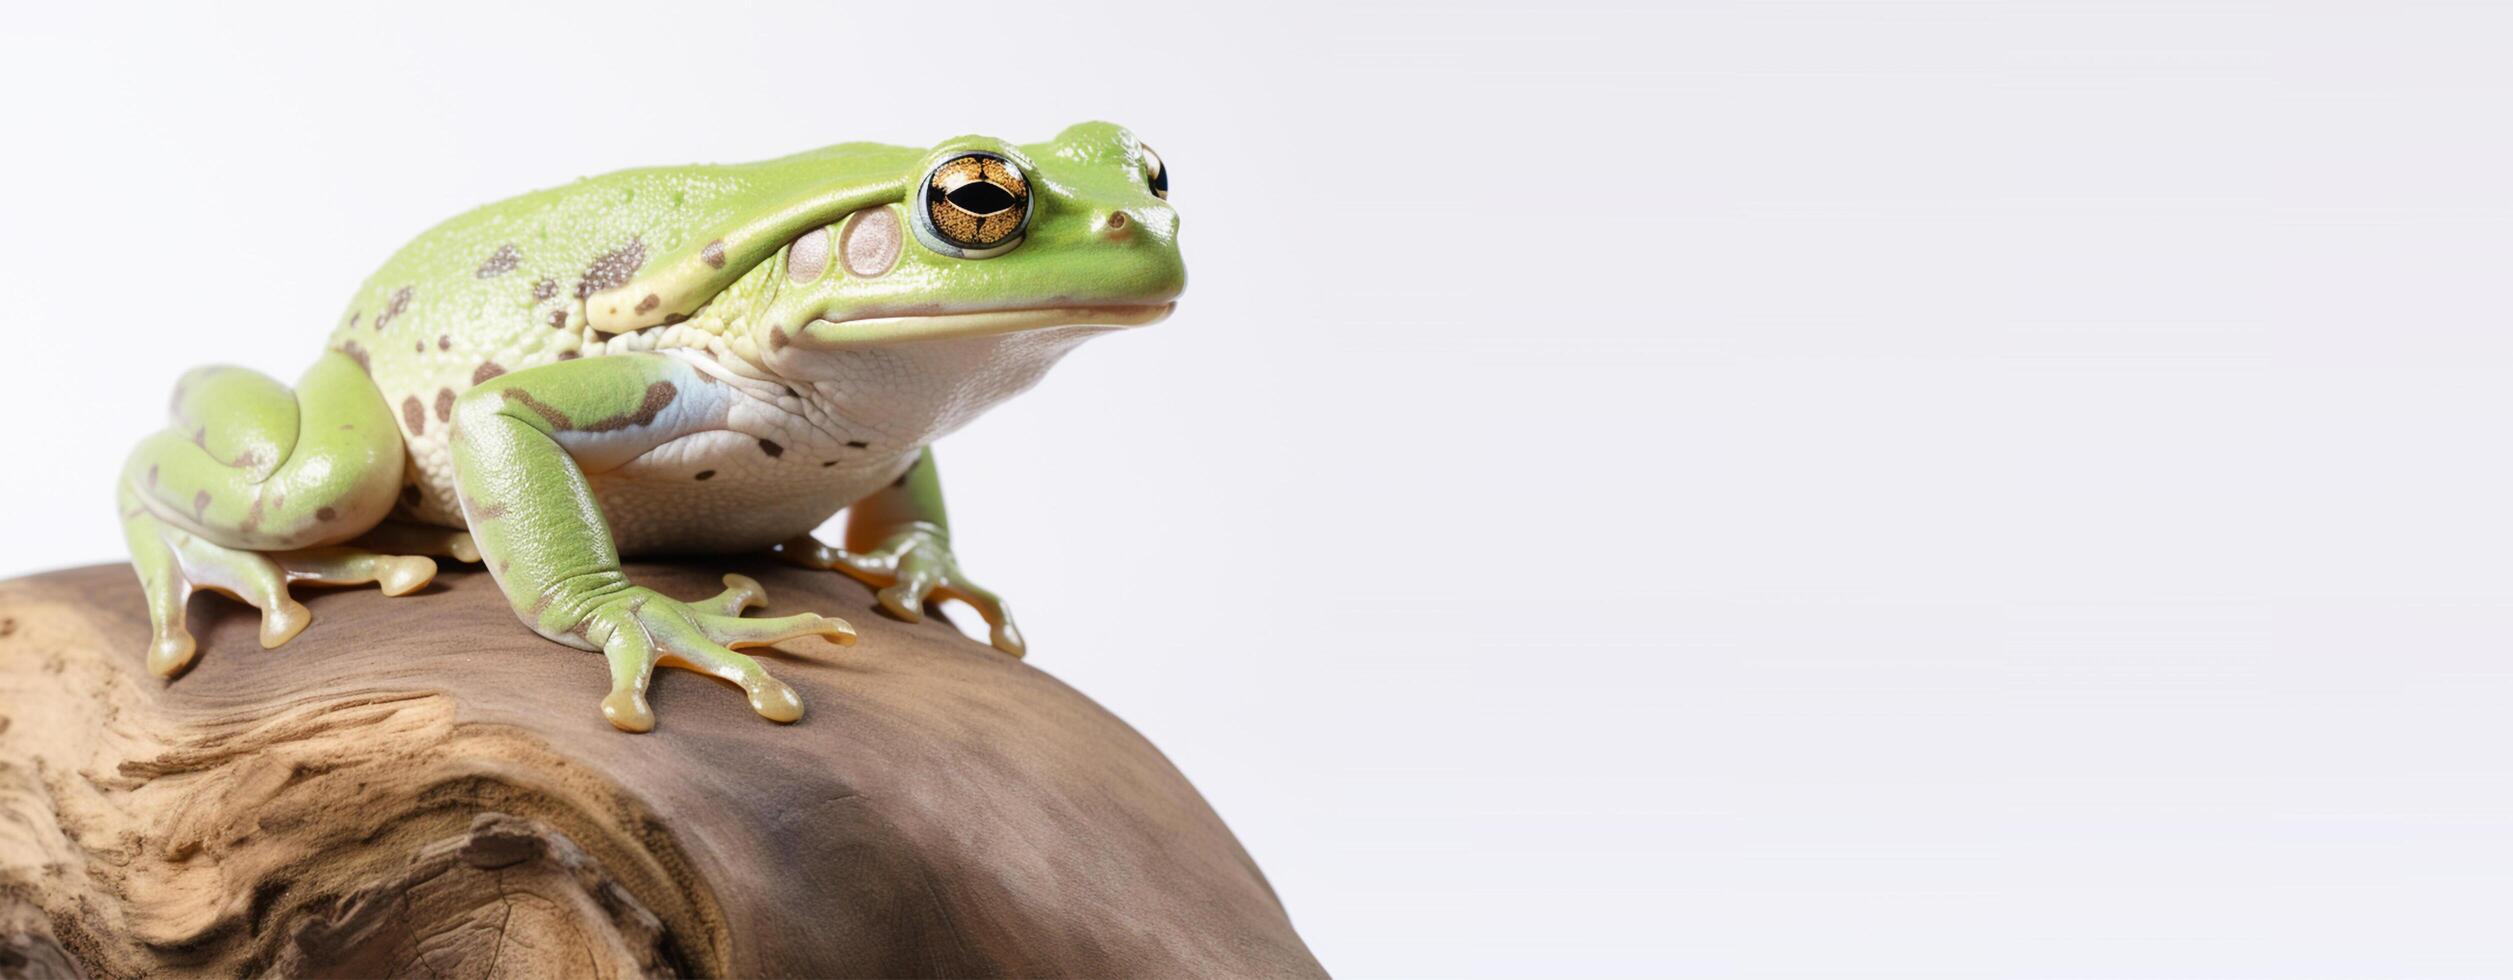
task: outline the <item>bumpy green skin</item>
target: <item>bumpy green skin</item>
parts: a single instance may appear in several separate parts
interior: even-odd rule
[[[296,390],[234,367],[196,370],[177,387],[171,427],[135,448],[120,483],[123,521],[158,631],[150,666],[170,677],[194,656],[182,605],[196,587],[226,592],[264,609],[264,645],[284,643],[309,617],[286,593],[289,582],[378,583],[397,595],[426,583],[436,555],[484,560],[523,620],[547,638],[607,655],[614,682],[603,712],[626,731],[653,727],[643,691],[656,664],[698,669],[743,685],[760,715],[789,722],[803,710],[790,690],[737,650],[812,634],[850,642],[844,622],[811,614],[748,620],[739,613],[761,599],[755,583],[731,576],[726,593],[704,602],[675,601],[625,580],[620,553],[777,550],[794,562],[845,572],[878,586],[886,609],[913,620],[929,598],[963,598],[989,619],[997,647],[1018,656],[1023,642],[1000,598],[964,578],[953,559],[931,442],[1030,384],[1080,339],[1164,317],[1184,285],[1173,212],[1154,188],[1160,162],[1123,128],[1090,122],[1033,146],[965,136],[926,150],[851,143],[761,163],[629,170],[515,198],[453,218],[410,243],[367,282]],[[1026,180],[1027,231],[1010,250],[984,259],[944,254],[912,234],[927,173],[970,151],[1006,157]],[[845,548],[811,541],[810,530],[850,507]]]

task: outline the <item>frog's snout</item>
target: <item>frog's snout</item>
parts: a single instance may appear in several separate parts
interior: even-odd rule
[[[1173,302],[1185,286],[1185,271],[1176,248],[1177,216],[1163,205],[1143,206],[1110,206],[1087,218],[1086,246],[1095,252],[1103,275],[1110,283],[1123,282],[1119,297],[1130,303],[1163,304]]]

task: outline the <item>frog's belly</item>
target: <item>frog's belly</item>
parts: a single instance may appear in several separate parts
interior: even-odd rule
[[[824,444],[835,438],[792,427],[779,427],[773,434],[793,442],[773,456],[764,451],[762,437],[722,429],[697,433],[657,447],[625,465],[587,476],[622,555],[753,552],[815,529],[848,505],[897,480],[915,461],[918,451],[867,454],[855,444]],[[456,494],[455,469],[444,437],[430,434],[409,440],[411,479],[397,518],[448,527],[466,526]]]
[[[762,452],[758,438],[727,431],[711,431],[688,436],[656,449],[619,468],[588,477],[622,555],[758,551],[815,529],[845,507],[898,478],[914,461],[914,454],[826,466],[809,458],[771,457]]]

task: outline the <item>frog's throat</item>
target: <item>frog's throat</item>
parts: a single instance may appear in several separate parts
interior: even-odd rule
[[[818,350],[840,350],[922,340],[985,336],[1064,326],[1127,328],[1148,325],[1166,318],[1175,309],[1174,303],[1051,306],[937,314],[884,316],[839,320],[817,319],[805,325],[792,342],[799,347]]]

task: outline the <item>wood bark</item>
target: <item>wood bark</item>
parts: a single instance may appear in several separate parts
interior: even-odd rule
[[[129,569],[102,565],[0,583],[0,977],[77,975],[500,976],[1320,976],[1259,869],[1209,806],[1157,750],[1114,716],[1047,674],[965,639],[945,623],[903,624],[879,615],[868,590],[836,574],[733,561],[711,566],[632,565],[635,579],[682,598],[713,594],[719,571],[744,571],[768,586],[770,615],[809,610],[847,617],[863,634],[854,648],[803,639],[760,654],[807,702],[806,718],[784,727],[753,716],[738,689],[687,671],[659,670],[651,697],[661,725],[642,737],[613,731],[597,710],[608,679],[602,659],[539,639],[517,622],[486,575],[451,569],[416,595],[302,590],[315,622],[281,650],[260,650],[253,611],[221,598],[197,598],[190,608],[202,658],[171,683],[142,669],[148,624]]]

